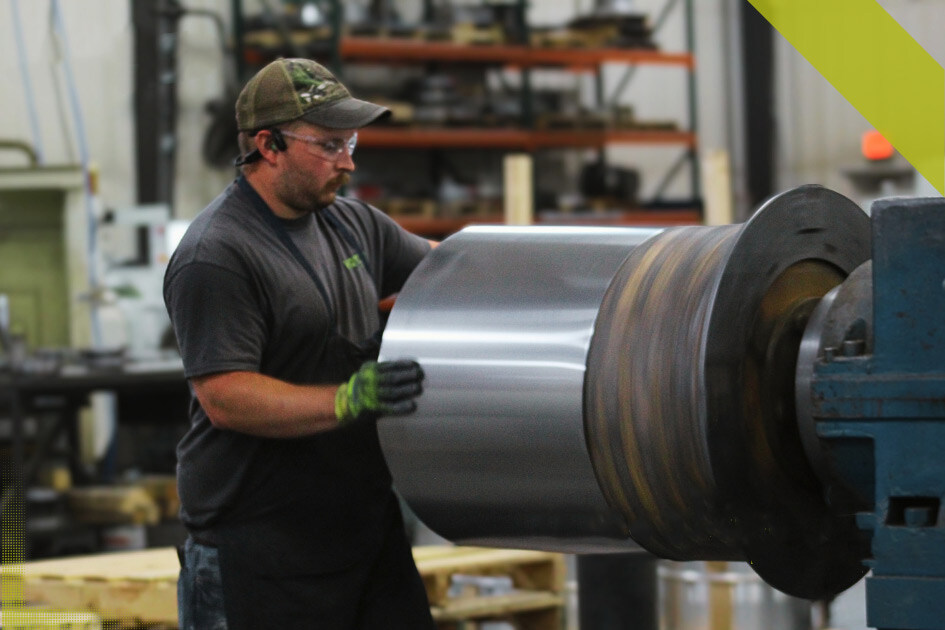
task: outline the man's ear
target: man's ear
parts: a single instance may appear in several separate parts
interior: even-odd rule
[[[285,148],[284,141],[281,146],[274,134],[271,130],[260,130],[254,137],[255,145],[263,159],[273,164],[276,159],[276,154]]]

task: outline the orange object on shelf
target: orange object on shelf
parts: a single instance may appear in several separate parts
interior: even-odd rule
[[[894,154],[894,147],[879,131],[871,130],[864,133],[861,140],[861,150],[864,157],[871,161],[885,160],[891,158]]]

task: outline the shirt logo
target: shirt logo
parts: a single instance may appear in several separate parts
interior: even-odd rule
[[[363,262],[359,254],[355,254],[350,257],[344,260],[343,263],[346,268],[350,270],[353,270],[359,267],[363,266]]]

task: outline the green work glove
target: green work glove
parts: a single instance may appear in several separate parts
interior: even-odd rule
[[[335,412],[340,425],[362,419],[375,419],[384,415],[401,415],[413,412],[417,408],[415,399],[422,391],[423,372],[417,362],[409,360],[384,362],[365,362],[347,383],[340,386],[337,391],[335,403]]]

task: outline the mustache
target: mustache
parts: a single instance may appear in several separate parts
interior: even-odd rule
[[[350,179],[350,175],[344,173],[333,179],[328,182],[329,187],[339,188],[345,186],[349,183]]]

